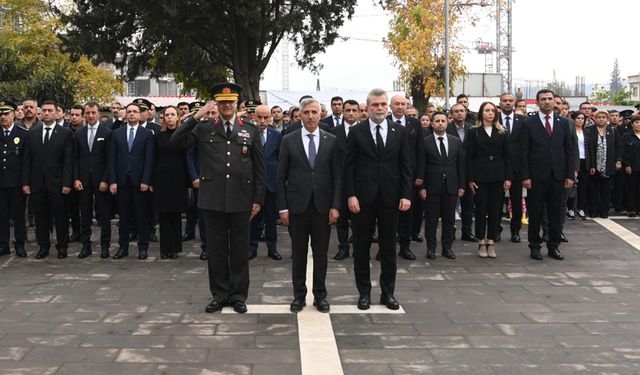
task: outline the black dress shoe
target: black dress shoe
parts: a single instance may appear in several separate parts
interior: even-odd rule
[[[182,241],[187,241],[195,239],[195,234],[188,233],[184,233],[182,237]]]
[[[214,299],[206,306],[205,311],[207,313],[215,313],[213,312],[221,311],[224,306],[224,303],[216,299]]]
[[[319,312],[326,313],[328,313],[330,310],[330,306],[326,299],[321,299],[323,300],[314,300],[313,304]]]
[[[113,259],[120,259],[128,256],[129,254],[128,249],[120,248],[119,248],[116,253],[113,257]]]
[[[421,243],[424,241],[423,238],[420,233],[419,233],[412,236],[411,240],[416,242]]]
[[[378,235],[374,233],[372,236],[372,240],[371,238],[372,243],[378,243]]]
[[[370,297],[367,295],[361,295],[358,300],[357,305],[358,309],[363,310],[368,310],[370,307]]]
[[[138,259],[140,260],[144,260],[148,258],[148,250],[146,249],[140,249],[139,252]]]
[[[257,257],[257,252],[253,251],[250,251],[248,257],[249,260],[251,260]]]
[[[199,260],[208,260],[208,255],[206,250],[202,250],[199,258],[201,259]]]
[[[92,254],[92,251],[90,246],[83,246],[79,254],[78,253],[78,258],[82,259],[87,257]]]
[[[349,257],[349,253],[348,250],[339,250],[337,254],[334,257],[335,260],[342,260]]]
[[[49,249],[41,248],[40,248],[36,254],[35,257],[37,259],[42,259],[48,256],[49,254]]]
[[[561,233],[561,242],[568,242],[568,240],[564,233],[562,231]]]
[[[16,256],[21,257],[26,257],[27,255],[27,254],[23,245],[19,246],[16,246]]]
[[[443,249],[442,252],[442,256],[443,256],[449,259],[456,259],[456,256],[454,252],[450,249]]]
[[[473,234],[469,233],[463,233],[461,236],[461,240],[471,242],[478,242],[478,240]]]
[[[237,313],[241,313],[239,314],[245,313],[247,312],[247,308],[246,304],[242,301],[236,301],[232,303],[233,310]]]
[[[158,242],[158,239],[155,233],[150,233],[149,238],[149,242]]]
[[[302,311],[305,305],[306,305],[305,298],[302,297],[298,297],[294,299],[294,300],[290,305],[290,311],[296,313]]]
[[[530,249],[530,256],[532,259],[539,260],[543,260],[543,257],[539,249]]]
[[[415,260],[416,258],[414,254],[409,248],[404,248],[406,249],[400,249],[399,254],[399,256],[407,260]]]
[[[398,310],[400,306],[396,299],[392,296],[389,296],[381,295],[380,302],[381,304],[385,305],[388,309],[393,310]]]
[[[563,260],[564,258],[564,257],[558,248],[551,248],[549,249],[548,250],[548,256],[554,259],[559,260]]]
[[[277,250],[272,250],[274,251],[268,252],[268,257],[274,260],[282,260],[282,257]]]
[[[521,239],[519,235],[517,234],[513,234],[511,237],[511,242],[516,243],[520,243],[521,241]]]
[[[432,260],[436,259],[436,254],[435,250],[431,249],[428,249],[426,254],[426,258]]]
[[[172,259],[177,259],[178,257],[178,253],[176,252],[172,252],[169,254],[169,258]]]
[[[64,259],[68,257],[67,249],[60,249],[62,250],[58,250],[57,258],[60,259]]]
[[[101,251],[100,257],[103,259],[109,258],[110,256],[109,248],[107,247],[103,247]]]

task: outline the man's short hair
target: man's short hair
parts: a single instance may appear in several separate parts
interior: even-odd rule
[[[379,88],[375,88],[371,90],[367,96],[366,102],[367,106],[370,104],[371,98],[376,97],[380,97],[384,96],[384,97],[388,98],[388,96],[385,90]]]
[[[275,105],[271,107],[270,110],[271,111],[272,111],[277,108],[279,108],[281,111],[282,109],[280,106],[276,105]]]
[[[79,104],[74,104],[76,105],[73,105],[70,109],[80,110],[82,115],[84,115],[84,106],[83,106]]]
[[[51,105],[55,107],[57,110],[58,106],[55,101],[49,100],[47,100],[45,101],[41,104],[41,108],[42,107],[45,105]]]
[[[305,99],[310,98],[314,98],[310,95],[304,95],[300,97],[299,102],[300,103]]]
[[[359,106],[359,103],[356,101],[352,99],[349,99],[343,102],[343,108],[347,105],[352,105]]]
[[[618,111],[614,109],[608,111],[610,115],[613,114],[618,113],[619,115],[619,111]]]
[[[538,101],[540,99],[540,95],[549,93],[553,95],[555,99],[555,94],[552,90],[548,89],[540,89],[536,94],[536,100]]]
[[[465,94],[459,94],[456,98],[456,102],[457,102],[461,101],[459,100],[464,98],[468,99],[468,96]]]
[[[189,106],[189,103],[182,101],[178,103],[177,102],[177,107],[183,106],[187,105],[185,106]]]
[[[587,101],[580,103],[579,108],[580,109],[582,109],[582,106],[586,104],[591,105],[591,102]]]
[[[88,101],[90,102],[85,103],[83,107],[83,112],[87,107],[94,108],[98,108],[98,110],[100,110],[100,106],[97,102],[93,101]]]
[[[336,96],[332,97],[330,102],[338,101],[343,102],[344,102],[343,98],[339,96]]]
[[[307,98],[301,101],[300,104],[300,111],[303,111],[306,106],[313,104],[320,104],[317,100],[311,97],[312,98]]]

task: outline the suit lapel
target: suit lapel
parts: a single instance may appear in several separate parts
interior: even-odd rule
[[[311,168],[308,161],[308,157],[305,151],[301,132],[300,130],[300,135],[296,136],[294,136],[294,140],[295,146],[298,152],[301,156],[302,158],[305,162],[303,163],[308,170],[311,170]],[[317,160],[317,155],[316,158]]]
[[[376,144],[372,135],[369,120],[365,120],[365,125],[362,130],[365,134],[367,140],[374,154],[378,156],[378,158],[380,158],[380,154],[379,156],[377,152]]]
[[[383,155],[385,154],[387,150],[393,143],[396,139],[397,127],[401,127],[403,125],[399,125],[390,120],[387,120],[388,127],[387,132],[387,137],[383,153]]]

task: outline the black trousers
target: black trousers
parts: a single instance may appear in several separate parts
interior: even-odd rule
[[[428,194],[425,203],[425,233],[427,250],[436,250],[437,244],[436,234],[438,225],[438,219],[442,219],[441,245],[443,250],[452,248],[455,236],[455,214],[457,195],[450,195],[446,193],[446,185],[443,183],[441,194]]]
[[[129,235],[130,227],[133,225],[138,235],[138,246],[139,250],[147,250],[149,243],[149,203],[148,192],[141,192],[139,183],[136,185],[132,183],[130,178],[128,177],[124,185],[118,186],[117,195],[119,222],[119,246],[124,249],[129,249]],[[135,221],[135,225],[131,220],[132,216]],[[133,210],[133,215],[130,214]]]
[[[80,192],[79,192],[72,188],[69,194],[65,195],[65,203],[67,207],[67,210],[71,223],[72,234],[80,234],[81,225],[80,222]]]
[[[626,174],[624,168],[615,171],[615,175],[612,177],[613,179],[612,200],[615,211],[623,211],[625,207],[625,199],[626,194],[625,190],[626,184],[625,185]]]
[[[468,193],[460,198],[461,214],[461,230],[462,234],[472,234],[473,211],[474,209],[474,195]]]
[[[419,196],[419,189],[415,189],[415,193],[413,198],[412,205],[413,216],[412,221],[412,236],[420,234],[422,227],[425,211],[425,202]]]
[[[414,185],[413,190],[412,204],[411,207],[408,211],[399,212],[398,223],[398,241],[401,249],[408,249],[411,241],[411,237],[414,233],[414,211],[416,199],[418,193],[416,188]]]
[[[110,221],[111,217],[109,195],[108,191],[100,192],[98,186],[89,185],[83,186],[83,190],[79,192],[81,231],[81,238],[83,246],[91,246],[91,228],[94,210],[95,205],[95,215],[101,228],[100,233],[100,240],[101,248],[109,248],[111,240],[111,225]]]
[[[203,210],[205,219],[207,237],[208,269],[210,288],[213,298],[225,303],[227,302],[246,301],[249,287],[249,263],[247,253],[249,242],[250,212],[231,213],[209,210]]]
[[[371,238],[376,221],[378,226],[379,251],[381,260],[380,286],[383,294],[392,296],[394,292],[397,267],[396,263],[395,240],[398,223],[398,207],[386,207],[382,202],[382,198],[379,194],[369,206],[361,206],[361,211],[357,214],[352,214],[354,237],[353,243],[354,247],[354,266],[356,285],[360,294],[370,296],[371,290],[370,266],[369,262],[370,258]]]
[[[321,300],[326,298],[327,292],[325,284],[328,262],[327,257],[330,234],[330,227],[328,223],[328,212],[321,213],[316,210],[312,197],[309,205],[303,214],[290,214],[289,233],[291,237],[292,251],[293,256],[292,275],[294,298],[305,298],[307,293],[306,282],[307,256],[309,241],[310,238],[313,258],[313,295],[316,300]]]
[[[350,214],[347,201],[346,194],[344,200],[343,198],[340,214],[336,223],[336,231],[339,244],[339,250],[343,251],[348,253],[350,249],[349,240],[349,225]]]
[[[577,180],[578,180],[577,184],[576,201],[575,208],[579,210],[588,210],[588,176],[589,178],[588,171],[586,168],[586,159],[580,159],[580,169],[578,173]]]
[[[589,202],[592,213],[600,215],[604,215],[608,214],[611,195],[611,191],[612,177],[603,177],[597,172],[589,177],[589,196],[590,194]]]
[[[68,229],[69,225],[68,215],[66,211],[65,196],[62,192],[51,193],[47,192],[31,192],[30,197],[35,216],[36,224],[36,239],[39,247],[43,249],[49,249],[51,245],[49,234],[52,228],[52,217],[55,224],[56,236],[56,248],[59,250],[67,249],[69,237]]]
[[[523,214],[522,207],[522,182],[521,177],[519,173],[514,173],[514,177],[512,180],[512,184],[509,190],[509,196],[511,201],[512,213],[512,217],[510,222],[510,226],[511,234],[519,234],[521,227],[522,223],[521,223]],[[500,216],[497,221],[500,223]],[[500,207],[499,212],[500,214],[501,209]]]
[[[485,238],[492,240],[496,240],[499,221],[501,217],[501,212],[504,199],[503,184],[502,180],[497,182],[477,182],[478,188],[474,196],[475,204],[475,234],[477,238],[481,240]]]
[[[196,208],[198,217],[197,221],[198,225],[198,229],[201,242],[201,249],[205,251],[207,247],[206,230],[204,215],[203,209],[198,208],[197,204],[198,200],[198,195],[199,189],[192,189],[193,195],[193,201]],[[185,233],[186,231],[188,229],[185,229]],[[187,220],[189,220],[188,218],[187,216]]]
[[[184,233],[191,236],[195,236],[195,228],[199,217],[197,203],[197,197],[196,193],[197,189],[193,189],[193,194],[191,198],[187,197],[186,223]]]
[[[636,213],[640,212],[640,171],[633,171],[631,175],[626,175],[627,189],[627,211]]]
[[[14,222],[14,246],[24,247],[26,238],[25,205],[25,196],[23,195],[21,187],[4,187],[0,189],[0,250],[10,249],[10,216],[12,215]]]
[[[251,220],[250,235],[250,252],[256,252],[259,242],[259,236],[260,232],[259,223],[264,222],[265,234],[265,241],[269,253],[270,253],[276,250],[277,240],[277,223],[276,223],[278,215],[276,203],[276,193],[266,190],[265,195],[265,200],[264,205],[258,214]]]
[[[159,241],[161,254],[167,255],[176,254],[182,251],[181,212],[158,212],[159,233],[160,235]]]
[[[559,247],[562,228],[561,219],[564,191],[564,181],[556,181],[551,178],[547,181],[534,181],[531,188],[528,192],[527,203],[527,208],[529,216],[528,239],[530,248],[539,250],[541,246],[540,230],[545,204],[547,209],[546,213],[548,225],[549,236],[547,244],[547,248],[555,248]]]

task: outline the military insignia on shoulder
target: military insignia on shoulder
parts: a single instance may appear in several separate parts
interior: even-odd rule
[[[17,127],[26,131],[28,131],[28,129],[21,123],[16,125]]]

